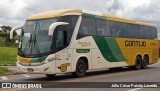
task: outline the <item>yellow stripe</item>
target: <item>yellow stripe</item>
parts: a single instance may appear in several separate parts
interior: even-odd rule
[[[26,63],[30,62],[31,58],[25,58],[18,56],[17,57],[20,62],[25,62]]]
[[[105,17],[109,20],[115,21],[128,23],[133,24],[143,25],[148,26],[156,27],[156,25],[148,23],[142,22],[140,22],[133,20],[125,18],[115,16],[108,14],[103,14],[101,15]]]

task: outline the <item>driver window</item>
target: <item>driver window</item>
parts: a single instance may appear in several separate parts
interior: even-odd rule
[[[59,31],[58,30],[57,35],[56,48],[62,48],[66,46],[67,44],[67,39],[66,41],[67,37],[67,32],[65,31]]]

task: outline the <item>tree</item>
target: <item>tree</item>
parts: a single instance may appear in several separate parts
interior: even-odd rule
[[[12,27],[10,26],[1,26],[1,30],[2,30],[4,31],[0,33],[0,37],[6,38],[5,39],[5,43],[4,41],[5,46],[17,46],[15,43],[15,42],[14,38],[12,41],[10,38],[10,33],[9,32],[11,31]],[[16,31],[14,31],[13,35],[15,35],[13,36],[17,35]]]
[[[8,30],[8,34],[11,30],[13,28],[10,26],[1,26],[1,28],[6,34]],[[17,35],[16,31],[14,31],[14,36]]]
[[[6,40],[6,42],[14,42],[14,40],[10,40],[9,33],[11,31],[12,27],[10,26],[1,26],[1,28],[4,32],[5,33],[1,33],[0,36],[0,37],[4,37]],[[13,36],[17,35],[16,31],[14,31],[13,35],[15,35]]]
[[[10,26],[1,26],[2,30],[7,33],[7,31],[9,31],[13,28]]]

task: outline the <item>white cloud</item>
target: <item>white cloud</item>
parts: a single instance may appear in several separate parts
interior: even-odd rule
[[[129,7],[133,8],[138,6],[147,5],[152,1],[150,0],[133,0],[135,1],[131,0],[119,0],[119,1],[123,6],[124,7]]]
[[[160,4],[159,6],[160,0],[117,0],[1,0],[0,3],[0,25],[11,25],[13,26],[22,25],[27,17],[33,14],[46,11],[58,9],[71,8],[81,8],[85,9],[90,10],[101,12],[109,13],[120,16],[124,17],[138,20],[142,21],[151,22],[157,24],[159,27],[160,25],[160,21],[159,23],[160,17]]]

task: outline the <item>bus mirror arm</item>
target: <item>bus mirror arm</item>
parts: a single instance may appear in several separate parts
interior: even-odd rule
[[[10,34],[10,39],[13,39],[13,35],[14,31],[19,30],[17,29],[22,29],[22,26],[17,26],[19,27],[15,27],[11,29]]]
[[[52,26],[49,27],[49,31],[48,35],[51,36],[52,36],[56,27],[62,25],[68,25],[70,23],[64,22],[56,22],[50,25]]]

